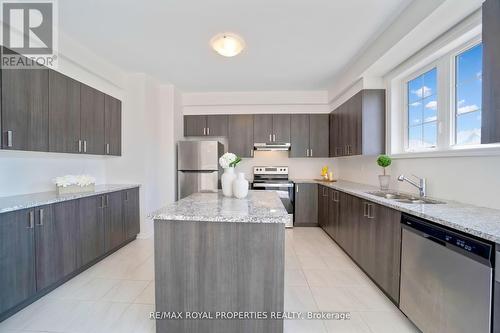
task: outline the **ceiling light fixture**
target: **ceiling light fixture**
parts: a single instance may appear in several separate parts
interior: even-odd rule
[[[211,39],[210,43],[213,49],[219,54],[226,57],[232,57],[238,55],[245,47],[245,43],[243,39],[239,36],[235,34],[231,33],[222,33],[215,36]]]

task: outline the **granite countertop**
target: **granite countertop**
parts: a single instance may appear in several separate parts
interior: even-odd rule
[[[66,201],[92,196],[133,188],[140,187],[140,185],[134,184],[125,184],[121,185],[115,184],[108,184],[104,185],[95,185],[95,191],[91,192],[59,195],[54,191],[20,195],[5,197],[0,197],[0,213],[4,213],[24,209],[45,205]]]
[[[196,193],[191,195],[165,207],[151,214],[150,217],[156,221],[186,221],[209,222],[226,222],[249,223],[286,223],[290,218],[279,197],[276,192],[260,191],[250,191],[247,197],[243,199],[231,198],[224,197],[220,191],[217,193]]]
[[[412,215],[431,221],[474,236],[494,242],[500,243],[500,210],[481,207],[463,203],[435,198],[428,198],[444,202],[443,204],[406,204],[365,193],[368,192],[379,191],[378,187],[340,180],[332,183],[306,179],[295,179],[294,183],[315,183],[353,195],[400,211]]]

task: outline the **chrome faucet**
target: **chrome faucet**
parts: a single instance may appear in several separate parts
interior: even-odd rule
[[[407,178],[402,174],[398,177],[398,181],[402,181],[401,182],[405,181],[418,188],[420,197],[422,198],[426,197],[426,179],[424,178],[420,178],[414,175],[413,176],[418,179],[418,183],[412,180]]]

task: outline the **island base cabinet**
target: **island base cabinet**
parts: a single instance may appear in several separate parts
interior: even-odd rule
[[[247,311],[282,312],[284,308],[284,231],[284,224],[239,223],[176,221],[155,221],[155,258],[156,312],[186,312],[197,311],[214,313],[218,311]],[[156,332],[160,333],[168,332],[185,333],[204,332],[223,333],[246,332],[273,333],[283,332],[283,321],[271,319],[265,320],[254,319],[244,320],[175,320],[162,319],[156,321]]]
[[[20,211],[0,214],[0,321],[3,313],[21,303],[35,294],[36,290],[35,272],[34,225],[34,210],[22,210]]]

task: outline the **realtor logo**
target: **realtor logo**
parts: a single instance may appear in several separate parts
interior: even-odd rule
[[[56,20],[55,1],[51,0],[31,1],[25,1],[3,0],[1,8],[2,12],[1,16],[3,21],[2,34],[2,66],[9,68],[27,68],[43,66],[55,68],[56,64],[56,26]]]

